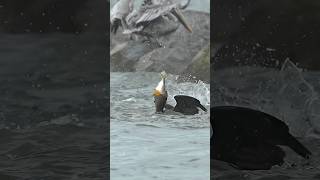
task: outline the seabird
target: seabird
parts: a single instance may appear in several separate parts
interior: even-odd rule
[[[166,103],[167,101],[168,94],[165,85],[165,80],[167,76],[165,72],[164,71],[160,73],[161,79],[156,88],[155,88],[153,93],[156,110],[157,113],[162,112],[164,112],[164,109],[168,110],[169,109],[173,110],[173,111],[181,113],[187,115],[191,115],[198,114],[199,112],[198,108],[202,109],[203,111],[207,111],[207,109],[202,105],[201,104],[199,100],[193,97],[184,95],[178,95],[174,96],[174,100],[175,99],[177,104],[173,108],[173,106]]]
[[[130,14],[132,12],[134,7],[133,2],[132,0],[118,0],[114,6],[112,8],[110,13],[110,17],[111,33],[112,31],[115,35],[120,26],[122,26],[124,29],[128,27],[126,20],[125,20],[129,13]]]
[[[211,138],[211,158],[214,159],[224,161],[232,164],[240,169],[252,170],[263,169],[267,170],[268,169],[275,165],[282,165],[284,162],[285,153],[278,145],[286,146],[290,148],[300,156],[307,159],[311,156],[311,152],[294,137],[290,134],[288,126],[282,121],[275,117],[263,112],[247,108],[234,106],[217,106],[211,108],[210,121],[213,128],[213,134]]]
[[[186,8],[190,2],[190,0],[184,5],[178,3],[174,3],[170,0],[145,0],[139,9],[133,11],[125,18],[129,28],[125,29],[123,34],[135,34],[140,35],[146,37],[151,41],[151,38],[155,38],[166,35],[172,32],[176,31],[179,25],[177,21],[181,23],[185,27],[187,31],[192,32],[192,29],[181,12],[180,9]]]

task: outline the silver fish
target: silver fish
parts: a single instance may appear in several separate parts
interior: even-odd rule
[[[156,112],[164,112],[164,110],[167,100],[168,95],[166,89],[165,84],[165,80],[167,76],[167,75],[164,70],[163,72],[160,73],[160,75],[161,79],[156,88],[155,88],[153,93],[155,106],[156,108]]]

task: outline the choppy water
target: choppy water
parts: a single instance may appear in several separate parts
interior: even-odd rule
[[[0,79],[0,180],[77,180],[81,179],[100,180],[107,179],[109,172],[108,158],[109,154],[109,139],[108,132],[109,124],[105,117],[108,106],[108,102],[105,97],[106,92],[105,62],[101,59],[107,54],[105,48],[104,36],[98,33],[77,35],[67,34],[8,34],[0,33],[0,50],[1,54]]]
[[[188,180],[209,179],[210,175],[210,142],[209,113],[204,112],[193,116],[187,116],[180,114],[155,114],[155,109],[153,101],[152,92],[155,87],[160,80],[159,73],[149,73],[137,72],[135,73],[111,73],[110,87],[111,119],[111,145],[110,149],[111,155],[111,179],[115,180],[134,179],[140,180],[163,179],[177,180],[183,179]],[[197,83],[177,83],[174,76],[168,76],[167,89],[169,94],[168,103],[174,105],[174,101],[173,96],[179,94],[190,95],[200,100],[203,105],[209,108],[210,98],[210,92],[209,85],[201,82]]]

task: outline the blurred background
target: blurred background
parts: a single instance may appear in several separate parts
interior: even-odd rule
[[[106,179],[108,172],[108,124],[105,120],[109,102],[106,97],[108,93],[108,64],[105,59],[109,56],[107,46],[109,37],[107,32],[108,12],[109,7],[107,1],[89,0],[72,1],[49,0],[0,0],[0,102],[0,133],[1,139],[0,156],[0,179],[80,179],[84,178],[99,179]]]
[[[304,145],[310,149],[313,155],[307,162],[293,156],[291,151],[286,151],[286,165],[273,168],[269,171],[258,172],[254,171],[247,172],[243,171],[234,172],[233,168],[226,168],[217,163],[212,163],[212,178],[242,179],[244,175],[249,179],[313,179],[320,176],[318,171],[320,154],[319,150],[320,144],[320,78],[320,48],[319,44],[320,40],[320,2],[316,0],[300,1],[283,0],[279,1],[271,0],[215,0],[212,5],[211,18],[211,77],[210,81],[211,89],[211,105],[232,105],[248,107],[266,112],[284,121],[289,127],[291,133],[298,138]]]

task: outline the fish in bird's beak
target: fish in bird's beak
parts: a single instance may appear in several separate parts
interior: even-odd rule
[[[178,8],[174,8],[172,11],[172,13],[179,21],[189,32],[193,32],[191,27],[187,22],[185,18],[181,12]]]
[[[161,79],[161,80],[158,84],[156,88],[155,88],[153,93],[155,106],[156,106],[156,112],[163,112],[164,110],[165,105],[167,100],[167,92],[165,86],[165,79],[167,76],[165,72],[164,71],[160,73]]]

